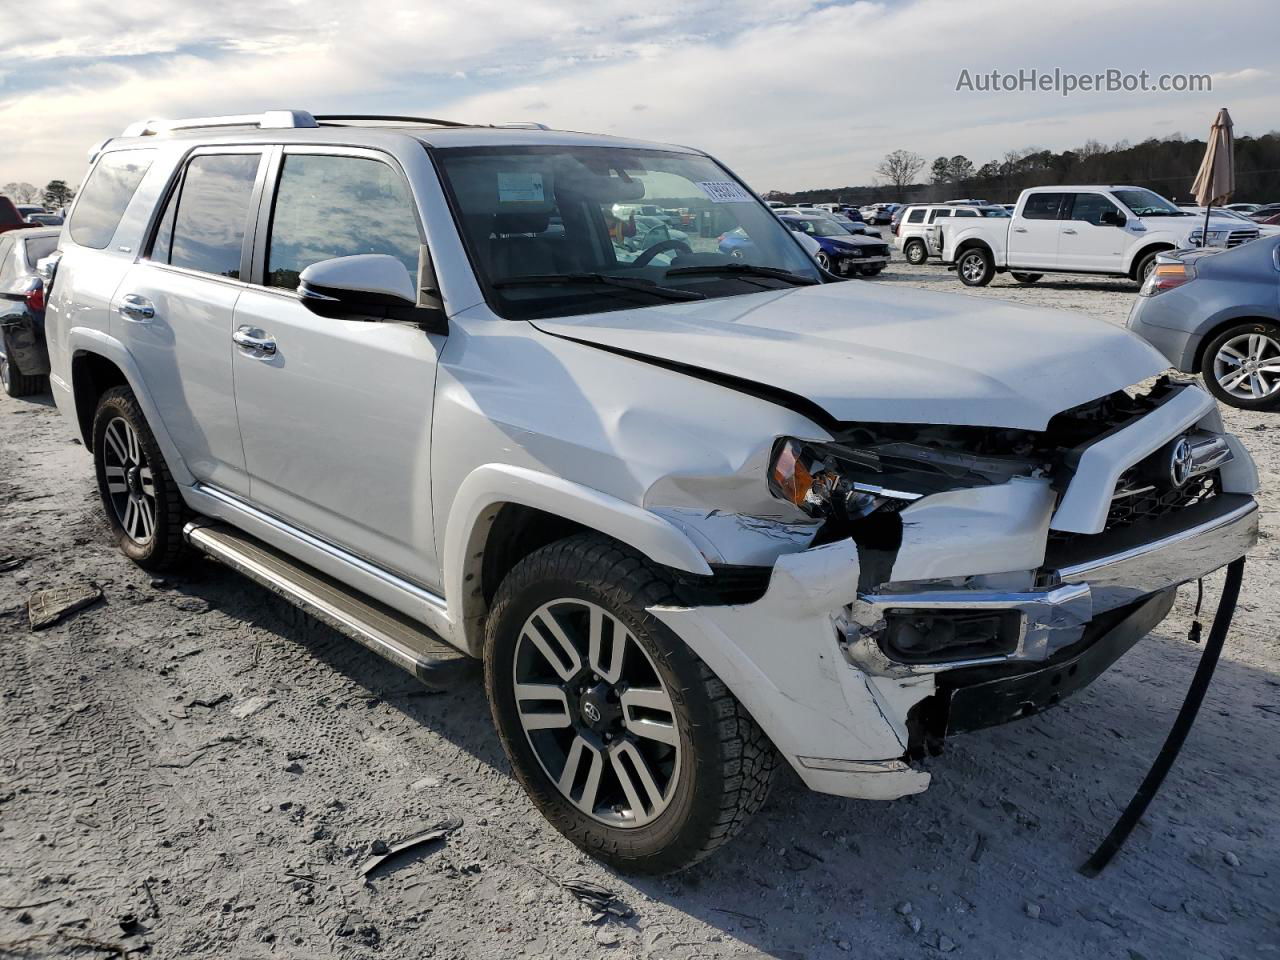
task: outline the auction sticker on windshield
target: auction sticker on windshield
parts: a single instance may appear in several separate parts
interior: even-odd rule
[[[698,182],[697,185],[712,202],[752,202],[753,198],[741,185],[734,181],[710,181],[708,182]]]
[[[532,202],[541,203],[545,200],[542,174],[538,172],[518,172],[506,173],[498,172],[498,189],[500,202]]]

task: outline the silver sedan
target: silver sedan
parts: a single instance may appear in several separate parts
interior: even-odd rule
[[[1128,316],[1127,327],[1155,345],[1179,371],[1201,374],[1208,389],[1223,402],[1238,408],[1261,410],[1280,408],[1280,237],[1268,237],[1228,250],[1217,248],[1172,251],[1159,256]]]

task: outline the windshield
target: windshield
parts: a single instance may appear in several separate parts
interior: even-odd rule
[[[1123,189],[1113,191],[1114,196],[1118,199],[1131,211],[1138,216],[1163,216],[1168,215],[1183,216],[1190,215],[1185,211],[1181,210],[1169,201],[1152,191],[1144,189]]]
[[[830,218],[816,218],[786,217],[785,221],[799,231],[812,236],[827,237],[846,237],[851,232]]]
[[[773,214],[724,169],[705,156],[653,150],[567,146],[439,148],[434,151],[474,267],[492,308],[500,315],[514,320],[646,307],[669,301],[734,296],[787,287],[821,280],[814,263]]]

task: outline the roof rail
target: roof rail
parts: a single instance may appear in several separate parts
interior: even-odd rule
[[[229,115],[167,120],[153,118],[139,121],[129,125],[121,135],[125,137],[149,136],[178,130],[238,126],[249,126],[263,129],[306,128],[318,126],[315,118],[307,111],[295,110],[271,110],[258,114]]]
[[[491,125],[498,128],[521,129],[546,130],[552,129],[547,125],[539,122],[531,121],[508,121]]]
[[[424,117],[392,115],[357,114],[327,114],[316,115],[313,119],[319,123],[341,125],[363,121],[382,122],[420,123],[424,124],[449,127],[466,127],[474,125],[463,122]]]

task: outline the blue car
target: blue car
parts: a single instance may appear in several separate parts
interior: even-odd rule
[[[889,247],[879,236],[873,237],[853,233],[829,217],[785,215],[779,218],[793,231],[804,234],[817,242],[819,250],[813,257],[823,269],[840,276],[862,275],[875,276],[881,272],[889,260]]]

